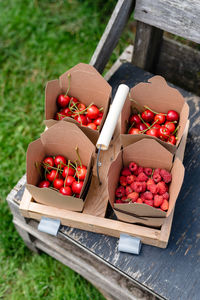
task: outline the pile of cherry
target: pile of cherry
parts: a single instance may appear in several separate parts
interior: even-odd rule
[[[41,164],[42,168],[42,175],[40,171],[41,180],[38,185],[41,188],[51,188],[59,192],[64,195],[69,196],[73,196],[79,198],[83,185],[84,180],[86,176],[87,171],[87,167],[81,164],[79,166],[76,161],[74,164],[69,159],[68,162],[64,156],[59,155],[54,157],[49,156],[44,159]]]
[[[129,166],[122,169],[119,180],[119,185],[116,190],[115,193],[116,198],[115,202],[119,204],[130,203],[143,203],[162,210],[167,212],[169,205],[169,194],[168,192],[169,188],[169,184],[172,178],[171,173],[164,169],[158,169],[146,168],[138,165],[134,162],[130,162]]]
[[[175,145],[176,144],[178,127],[179,115],[176,111],[172,110],[168,110],[167,114],[155,112],[150,109],[149,107],[145,106],[145,111],[140,114],[132,114],[129,119],[129,125],[128,134],[133,134],[131,135],[140,134],[146,134],[151,136],[156,137],[164,141],[173,145]]]
[[[60,94],[57,99],[58,112],[56,112],[55,117],[56,120],[60,120],[66,117],[70,117],[76,120],[77,122],[94,130],[98,130],[102,120],[103,115],[102,108],[99,109],[96,105],[92,104],[86,107],[86,105],[79,101],[77,98],[68,96],[67,94]]]

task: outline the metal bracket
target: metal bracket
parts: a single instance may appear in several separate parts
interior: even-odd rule
[[[123,252],[132,253],[130,254],[135,254],[139,255],[141,248],[141,242],[140,238],[134,237],[127,234],[121,233],[120,236],[118,248],[119,251]]]
[[[50,234],[50,235],[57,236],[57,234],[61,224],[60,220],[56,219],[46,218],[48,217],[42,217],[38,226],[38,230],[42,232]]]

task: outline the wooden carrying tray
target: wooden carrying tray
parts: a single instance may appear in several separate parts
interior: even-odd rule
[[[102,183],[100,186],[99,184],[96,171],[96,162],[97,156],[96,154],[91,184],[85,202],[84,208],[82,213],[65,210],[37,203],[36,203],[26,188],[20,205],[20,210],[23,216],[29,218],[39,220],[44,216],[54,219],[59,219],[62,225],[64,225],[80,229],[112,236],[119,238],[120,233],[125,233],[135,237],[139,237],[144,244],[147,244],[162,248],[166,248],[167,246],[171,230],[174,211],[165,220],[163,225],[158,229],[123,222],[105,217],[108,203],[107,178],[107,174],[110,164],[117,154],[120,149],[119,132],[120,124],[118,122],[113,139],[107,151],[101,151],[100,156],[101,167],[99,169],[100,178]],[[189,125],[189,121],[188,119],[181,142],[175,156],[183,161],[185,148]]]

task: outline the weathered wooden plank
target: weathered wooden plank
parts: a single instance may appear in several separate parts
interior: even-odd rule
[[[136,3],[134,17],[137,20],[156,27],[195,42],[200,44],[200,17],[200,4],[199,0],[175,0],[159,0],[155,1],[145,0],[137,0]]]
[[[186,45],[181,44],[181,43],[165,37],[163,40],[161,47],[160,54],[156,68],[154,73],[164,76],[168,80],[179,86],[191,91],[200,96],[200,51],[194,49]]]
[[[133,10],[135,3],[135,1],[131,0],[118,0],[117,4],[115,8],[104,32],[91,59],[90,64],[94,66],[101,74],[108,61],[113,50],[116,46],[123,30],[130,15]]]
[[[160,50],[160,47],[162,40],[163,31],[160,29],[149,25],[142,22],[137,22],[137,27],[135,40],[134,45],[133,59],[132,60],[133,64],[145,70],[152,72],[154,72],[156,63],[157,63],[158,58]]]
[[[38,222],[32,221],[27,225],[26,230],[36,239],[34,242],[35,247],[45,252],[51,256],[58,260],[65,265],[69,267],[81,275],[89,281],[94,285],[101,290],[105,291],[110,298],[114,300],[122,300],[120,299],[134,300],[138,299],[145,300],[152,300],[156,298],[151,294],[140,287],[130,278],[123,276],[118,272],[104,263],[104,261],[97,256],[96,256],[86,249],[77,245],[68,239],[67,239],[60,233],[57,238],[44,233],[38,232],[37,228]],[[15,224],[23,230],[25,229],[24,224],[17,220],[15,220]]]

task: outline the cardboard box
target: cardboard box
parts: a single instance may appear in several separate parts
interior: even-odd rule
[[[145,225],[158,227],[162,225],[166,217],[170,215],[174,209],[177,197],[181,188],[184,176],[184,166],[178,158],[173,163],[173,154],[171,153],[159,143],[152,139],[144,139],[126,147],[121,151],[119,153],[117,157],[110,166],[108,173],[108,186],[109,200],[118,219],[125,222],[134,223],[145,224]],[[169,187],[169,208],[167,212],[165,212],[160,209],[155,208],[145,204],[134,203],[122,204],[115,204],[115,191],[118,186],[120,172],[123,167],[128,166],[131,161],[135,162],[141,166],[155,168],[163,168],[172,173],[172,180]]]
[[[103,118],[99,130],[93,130],[87,127],[80,124],[75,120],[69,117],[62,119],[76,124],[88,137],[95,145],[97,141],[101,130],[101,129],[106,118],[110,102],[111,92],[111,86],[107,82],[95,68],[88,64],[80,63],[63,74],[61,75],[59,79],[47,82],[45,93],[45,124],[48,128],[53,125],[59,122],[59,121],[54,120],[55,115],[58,110],[57,103],[56,103],[58,95],[66,93],[69,83],[68,78],[68,74],[71,74],[69,96],[72,96],[76,98],[87,106],[93,103],[99,108],[103,107]]]
[[[179,145],[188,119],[189,113],[189,106],[185,101],[183,97],[178,90],[173,88],[169,86],[164,78],[160,76],[155,76],[150,78],[147,83],[142,83],[144,82],[138,84],[130,90],[130,94],[127,98],[121,113],[121,133],[120,138],[121,142],[124,147],[136,142],[144,138],[153,139],[157,140],[157,141],[172,153],[174,153]],[[170,110],[174,110],[178,112],[180,116],[179,123],[180,127],[178,130],[177,141],[176,145],[172,145],[155,137],[149,136],[145,134],[139,134],[135,135],[127,134],[128,126],[128,121],[133,109],[136,108],[140,112],[144,111],[144,105],[149,106],[153,110],[162,113],[166,113]],[[130,98],[134,100],[135,101],[131,101]]]
[[[27,152],[27,182],[26,187],[36,202],[55,207],[69,210],[82,212],[85,194],[90,175],[93,162],[93,157],[95,149],[94,145],[76,125],[65,121],[61,121],[44,132],[39,139],[29,144]],[[65,196],[58,192],[48,188],[42,188],[36,187],[40,180],[39,172],[35,166],[35,162],[42,162],[45,157],[48,156],[62,155],[74,162],[77,158],[75,148],[78,147],[80,156],[83,164],[87,166],[87,172],[83,187],[79,199],[71,196]]]

